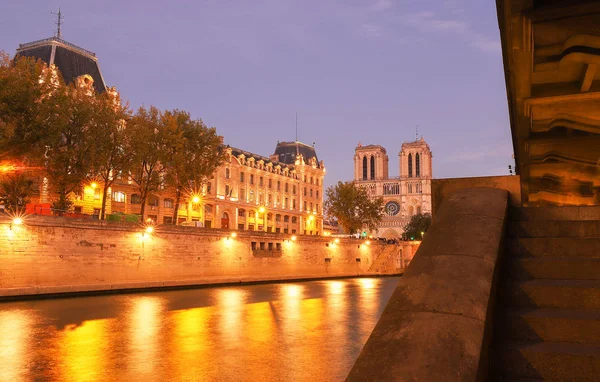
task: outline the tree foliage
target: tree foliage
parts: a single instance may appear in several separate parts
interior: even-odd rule
[[[14,212],[25,210],[25,206],[30,200],[30,196],[33,192],[33,181],[27,177],[26,177],[24,173],[19,171],[9,174],[5,174],[0,180],[0,198],[8,210]]]
[[[173,217],[173,224],[177,223],[179,207],[183,195],[197,193],[205,182],[225,160],[225,154],[221,147],[221,137],[217,135],[215,128],[209,128],[200,120],[192,120],[188,112],[177,110],[163,112],[162,123],[173,136],[172,145],[167,147],[168,158],[166,163],[168,168],[166,176],[166,182],[175,192],[175,203]]]
[[[370,198],[366,190],[356,185],[352,182],[339,182],[334,186],[330,186],[326,191],[326,200],[324,206],[327,214],[336,218],[345,230],[353,234],[365,227],[370,230],[375,230],[383,217],[383,198],[379,197],[374,199]]]
[[[403,240],[421,240],[427,230],[431,224],[432,220],[431,214],[426,213],[424,214],[417,214],[412,216],[408,224],[404,227]]]

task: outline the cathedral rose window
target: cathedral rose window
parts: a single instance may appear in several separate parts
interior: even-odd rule
[[[400,206],[397,202],[393,201],[390,201],[386,203],[385,207],[385,211],[386,211],[388,215],[393,216],[398,214],[400,210]]]

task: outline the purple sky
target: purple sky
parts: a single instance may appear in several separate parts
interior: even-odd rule
[[[97,54],[106,83],[117,88],[132,107],[155,105],[161,109],[179,108],[215,127],[229,145],[264,155],[272,154],[278,140],[294,140],[296,111],[299,116],[299,140],[308,143],[316,142],[317,153],[327,167],[326,185],[353,178],[353,153],[358,142],[385,146],[390,158],[390,176],[398,176],[398,153],[403,141],[414,140],[416,124],[434,152],[433,169],[435,178],[507,174],[512,152],[495,2],[491,0],[231,0],[163,1],[152,0],[102,1],[64,0],[57,2],[21,0],[0,2],[0,49],[14,55],[18,44],[52,36],[55,29],[51,12],[60,6],[64,15],[63,38]]]

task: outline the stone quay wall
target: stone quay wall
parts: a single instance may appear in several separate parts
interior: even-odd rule
[[[129,291],[150,288],[170,288],[201,285],[337,277],[401,274],[412,258],[419,243],[387,244],[372,240],[369,245],[365,240],[342,238],[336,243],[336,238],[298,235],[296,240],[291,240],[293,235],[243,231],[230,231],[174,226],[157,226],[151,234],[145,234],[143,225],[119,223],[98,222],[65,218],[33,216],[27,217],[21,225],[12,224],[12,220],[5,216],[0,218],[0,299],[37,295],[122,290]]]

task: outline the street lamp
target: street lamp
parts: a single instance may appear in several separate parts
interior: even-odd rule
[[[264,206],[260,206],[258,210],[259,214],[262,214],[263,216],[263,228],[264,232],[267,232],[266,209]]]

